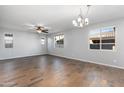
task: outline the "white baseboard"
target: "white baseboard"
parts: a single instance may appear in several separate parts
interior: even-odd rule
[[[21,58],[34,56],[38,56],[49,55],[61,57],[69,59],[77,60],[83,62],[94,63],[95,64],[107,66],[121,69],[124,69],[124,67],[121,67],[113,65],[102,63],[88,60],[80,59],[70,57],[57,55],[53,54],[38,54],[40,55],[35,55],[25,56],[21,56],[9,58],[6,59],[8,59]],[[5,59],[0,59],[1,60],[7,60]]]
[[[31,57],[35,56],[39,56],[48,55],[46,54],[36,54],[32,55],[20,56],[11,57],[5,58],[1,58],[0,61],[5,60],[13,59],[20,58]]]
[[[80,59],[69,57],[57,55],[51,54],[50,55],[61,57],[69,59],[78,60],[79,61],[91,63],[101,65],[112,67],[122,69],[124,69],[124,67],[121,67],[113,65],[103,63],[92,61]]]

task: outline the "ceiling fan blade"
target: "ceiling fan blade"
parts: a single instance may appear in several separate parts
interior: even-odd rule
[[[48,29],[44,29],[43,31],[48,31]]]
[[[48,33],[48,30],[42,30],[42,32],[47,33]]]

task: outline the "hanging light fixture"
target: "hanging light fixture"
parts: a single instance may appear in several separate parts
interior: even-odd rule
[[[89,20],[87,16],[88,16],[89,9],[91,5],[87,5],[87,11],[85,16],[82,15],[82,11],[80,7],[80,14],[79,14],[77,19],[72,21],[72,24],[77,27],[81,27],[80,28],[84,27],[84,26],[89,24]]]

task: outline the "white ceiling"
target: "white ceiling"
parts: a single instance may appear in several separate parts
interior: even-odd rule
[[[20,30],[31,31],[33,31],[26,28],[25,24],[44,24],[52,28],[49,32],[51,33],[54,32],[70,30],[74,29],[76,27],[73,27],[72,22],[72,20],[76,18],[78,16],[79,12],[79,8],[81,7],[84,14],[85,14],[86,10],[86,6],[82,6],[68,5],[40,5],[42,6],[35,5],[33,6],[29,5],[25,6],[21,6],[15,5],[17,6],[10,5],[12,6],[0,6],[0,27],[6,27],[11,28],[9,27],[19,28]],[[107,5],[105,6],[101,5],[97,6],[93,5],[94,6],[91,6],[88,17],[89,17],[90,23],[90,24],[97,23],[105,21],[119,19],[124,17],[124,6],[118,5]]]

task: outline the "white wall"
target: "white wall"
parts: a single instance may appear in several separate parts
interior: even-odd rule
[[[0,60],[14,58],[19,57],[23,57],[37,55],[47,54],[47,46],[46,48],[47,44],[46,46],[47,43],[44,44],[46,45],[41,45],[41,43],[40,38],[43,37],[46,39],[46,35],[42,35],[42,36],[36,33],[32,32],[20,31],[13,29],[0,29]],[[5,48],[4,43],[4,34],[6,33],[13,33],[14,43],[14,44],[13,48]]]
[[[54,35],[59,34],[59,33],[49,35],[48,42],[48,53],[52,55],[60,56],[68,58],[78,59],[78,60],[94,62],[102,64],[112,65],[113,66],[124,67],[124,36],[124,19],[120,19],[118,20],[106,22],[101,23],[92,25],[84,28],[83,29],[79,29],[72,31],[64,31],[60,33],[63,33],[65,36],[65,41],[64,39],[65,45],[64,43],[64,48],[54,48],[54,38],[53,40]],[[88,35],[89,31],[95,29],[103,27],[107,27],[105,26],[116,26],[117,33],[116,37],[117,45],[116,51],[105,51],[89,50],[88,47]],[[114,61],[115,59],[116,61],[116,62]]]

